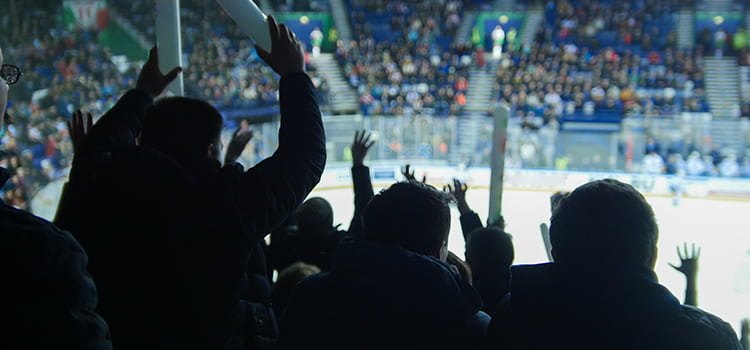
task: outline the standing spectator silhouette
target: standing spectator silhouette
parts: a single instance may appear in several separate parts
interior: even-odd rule
[[[91,256],[91,271],[100,286],[100,312],[110,320],[115,347],[123,349],[172,348],[216,349],[224,347],[233,335],[256,325],[244,325],[240,297],[250,252],[266,234],[276,228],[302,201],[319,180],[325,161],[324,133],[312,83],[304,71],[304,61],[299,42],[288,28],[268,17],[273,49],[269,53],[257,48],[259,56],[280,76],[281,125],[278,150],[270,157],[247,171],[235,162],[250,136],[238,133],[228,147],[225,165],[220,164],[222,118],[210,104],[200,100],[176,97],[153,101],[179,73],[179,67],[164,75],[158,69],[157,49],[153,49],[139,76],[136,89],[129,91],[90,130],[74,159],[70,177],[58,210],[57,223],[74,233]],[[136,146],[136,136],[141,134],[140,144]]]
[[[504,231],[504,220],[501,216],[495,223],[488,223],[488,227],[484,228],[478,214],[471,209],[466,200],[466,193],[468,186],[463,182],[457,179],[453,179],[453,184],[445,186],[444,190],[451,194],[455,198],[460,214],[461,224],[465,242],[465,253],[466,261],[471,268],[473,282],[473,286],[481,296],[483,303],[482,310],[492,316],[502,297],[509,291],[510,275],[510,268],[515,257],[512,237]]]
[[[280,349],[348,349],[417,348],[443,349],[472,348],[483,337],[489,317],[480,311],[481,299],[467,282],[445,262],[448,253],[446,245],[450,226],[449,196],[423,183],[411,181],[397,183],[373,197],[363,214],[364,240],[346,240],[338,249],[331,272],[309,277],[297,285],[281,324]]]
[[[0,199],[0,235],[3,241],[0,251],[0,272],[3,276],[5,301],[0,323],[0,348],[9,349],[80,349],[103,350],[112,348],[108,326],[96,312],[97,294],[94,282],[86,269],[87,255],[71,234],[36,216],[8,205]],[[0,48],[0,117],[0,130],[4,132],[10,119],[6,111],[9,87],[18,81],[21,75],[20,68],[4,63],[3,53]],[[10,177],[8,169],[0,167],[0,189]]]
[[[612,179],[590,182],[578,188],[562,200],[552,217],[550,231],[554,263],[512,267],[511,292],[503,301],[501,309],[492,320],[488,334],[489,349],[598,349],[604,347],[611,349],[741,349],[736,335],[728,324],[712,314],[691,306],[683,305],[664,287],[658,283],[653,268],[656,261],[658,230],[653,211],[643,196],[631,186]]]
[[[340,242],[348,236],[355,239],[362,239],[362,214],[367,204],[374,195],[370,174],[370,168],[364,165],[364,159],[375,141],[370,139],[371,135],[364,130],[355,132],[354,139],[350,149],[352,153],[352,166],[351,170],[355,197],[355,210],[347,232],[338,230],[338,226],[333,226],[333,209],[328,201],[319,197],[314,197],[305,201],[296,212],[287,219],[280,229],[274,231],[271,237],[271,258],[275,269],[280,272],[286,269],[296,262],[302,262],[313,265],[324,271],[329,271],[333,256]]]

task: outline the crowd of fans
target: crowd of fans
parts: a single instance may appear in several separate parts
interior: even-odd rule
[[[632,114],[649,116],[672,115],[685,111],[702,112],[710,110],[705,95],[703,77],[703,59],[701,53],[676,49],[675,26],[672,19],[674,4],[661,1],[646,1],[635,3],[600,1],[560,1],[549,3],[546,9],[546,20],[536,36],[535,42],[505,55],[498,66],[496,91],[500,100],[514,107],[524,115],[544,116],[545,120],[560,118],[564,115],[625,115]],[[663,23],[657,26],[652,22]]]
[[[716,145],[708,152],[703,152],[690,145],[684,145],[679,142],[665,145],[650,137],[646,142],[645,153],[643,160],[643,172],[650,174],[662,174],[696,176],[746,177],[750,177],[750,156],[739,157],[733,152],[726,153]]]
[[[4,154],[0,160],[12,170],[12,177],[3,192],[4,200],[14,206],[26,208],[32,195],[50,181],[62,176],[70,163],[72,149],[67,137],[65,123],[75,108],[83,108],[97,115],[107,110],[121,93],[123,86],[131,85],[134,80],[136,71],[114,63],[108,49],[97,44],[98,31],[64,28],[62,24],[50,25],[48,19],[59,17],[62,10],[59,2],[45,1],[32,8],[25,7],[21,1],[11,0],[4,9],[0,30],[13,35],[4,36],[6,55],[12,57],[14,64],[23,68],[23,76],[11,91],[11,101],[8,113],[14,119],[12,124],[2,140]]]
[[[702,58],[683,51],[666,50],[661,53],[654,51],[645,56],[629,52],[617,53],[612,47],[595,52],[572,43],[561,45],[543,43],[532,46],[528,53],[518,53],[501,60],[497,73],[497,88],[500,100],[514,107],[525,115],[531,113],[549,118],[560,118],[564,115],[582,114],[586,115],[603,114],[622,115],[633,114],[649,116],[674,115],[685,111],[694,112],[707,112],[709,108],[705,95],[702,68]]]
[[[276,75],[281,115],[277,150],[265,160],[247,170],[237,162],[254,134],[243,124],[224,147],[220,140],[225,120],[208,100],[180,97],[156,99],[179,74],[188,74],[180,66],[161,72],[155,47],[124,93],[99,119],[76,111],[68,126],[54,124],[76,156],[52,224],[0,201],[0,222],[4,240],[0,271],[10,287],[0,338],[7,348],[122,349],[348,349],[415,348],[456,349],[597,348],[606,343],[622,349],[747,349],[750,325],[744,320],[739,338],[731,326],[717,316],[697,308],[696,277],[700,249],[677,249],[681,265],[673,267],[688,278],[684,302],[680,301],[656,279],[658,228],[654,212],[643,195],[630,185],[611,179],[592,181],[567,194],[557,194],[551,198],[551,223],[540,227],[550,263],[512,266],[516,252],[502,216],[492,217],[485,226],[466,200],[467,185],[456,179],[440,192],[406,165],[401,180],[375,195],[365,158],[376,141],[365,131],[356,131],[351,148],[354,214],[346,232],[333,224],[333,207],[322,198],[306,198],[321,179],[326,164],[327,144],[316,89],[308,74],[299,39],[269,16],[274,51],[258,54]],[[465,261],[448,250],[452,202],[457,204],[465,242]],[[71,69],[74,74],[59,81],[62,87],[77,75],[102,74],[96,81],[107,82],[106,74],[91,68],[91,58],[77,66],[74,54],[60,75]],[[28,128],[23,137],[36,136],[32,115],[13,125],[3,149],[15,147],[18,124]],[[8,91],[16,80],[3,69],[0,87],[0,115],[5,115]],[[0,56],[0,66],[24,53],[20,48]],[[0,186],[11,177],[7,168],[0,166]],[[2,118],[0,129],[5,130],[11,120]],[[66,93],[47,83],[51,92]]]
[[[419,2],[397,1],[355,1],[350,1],[352,25],[356,40],[350,43],[338,43],[336,56],[350,83],[359,92],[362,115],[395,115],[426,114],[439,116],[458,115],[465,104],[468,87],[468,72],[472,62],[470,45],[450,44],[461,20],[463,4],[459,1],[427,1]],[[371,24],[376,16],[379,24]]]

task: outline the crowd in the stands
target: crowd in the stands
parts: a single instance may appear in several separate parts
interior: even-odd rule
[[[466,93],[468,89],[468,71],[472,64],[472,50],[470,46],[454,44],[452,38],[459,26],[462,14],[462,1],[428,1],[420,2],[398,1],[360,1],[354,0],[350,2],[352,8],[350,19],[355,37],[355,42],[338,44],[336,56],[352,86],[358,91],[361,111],[365,115],[397,115],[426,114],[439,116],[458,115],[466,103]]]
[[[677,49],[676,44],[675,24],[671,4],[661,1],[646,1],[635,3],[600,1],[565,1],[548,2],[545,12],[545,19],[536,36],[533,44],[520,47],[514,52],[507,53],[497,67],[497,98],[528,114],[543,116],[547,120],[568,115],[622,115],[633,114],[649,116],[672,115],[685,111],[701,112],[710,110],[704,92],[703,58],[700,52]]]

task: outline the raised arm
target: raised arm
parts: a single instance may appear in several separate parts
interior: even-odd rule
[[[686,288],[684,304],[693,306],[697,306],[697,289],[696,285],[698,265],[698,261],[700,254],[700,248],[697,248],[693,242],[692,247],[692,251],[688,251],[687,243],[685,243],[681,252],[679,245],[677,248],[677,252],[681,262],[681,266],[676,266],[670,263],[672,267],[686,276]]]
[[[303,54],[299,42],[285,25],[277,25],[273,16],[268,17],[272,43],[272,52],[268,53],[257,47],[259,56],[281,76],[280,85],[280,97],[281,125],[279,133],[279,147],[273,155],[241,175],[240,184],[242,210],[254,218],[247,222],[254,236],[250,239],[259,239],[277,227],[291,213],[299,206],[320,179],[326,160],[325,137],[321,116],[316,99],[315,88],[304,70]]]
[[[460,219],[463,235],[465,240],[468,240],[469,234],[475,230],[483,228],[482,222],[477,213],[471,209],[466,200],[466,191],[468,190],[468,186],[463,182],[457,179],[453,179],[453,184],[445,186],[444,190],[454,196],[460,215]]]
[[[115,105],[97,121],[89,131],[85,140],[76,151],[76,156],[109,151],[117,144],[134,144],[135,140],[141,129],[142,122],[147,110],[153,103],[153,99],[162,93],[169,83],[173,81],[183,69],[177,66],[165,75],[158,69],[158,50],[155,46],[150,52],[148,60],[144,65],[139,75],[135,89],[129,91],[119,99]]]
[[[370,139],[371,135],[364,130],[355,132],[354,140],[351,146],[352,158],[353,165],[351,171],[354,190],[355,210],[350,225],[348,233],[352,236],[358,238],[362,238],[362,215],[367,204],[374,195],[370,174],[370,169],[363,164],[365,158],[369,150],[375,141]]]

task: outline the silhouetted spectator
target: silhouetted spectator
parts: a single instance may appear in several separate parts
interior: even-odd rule
[[[483,299],[483,310],[491,316],[495,313],[495,309],[503,296],[509,292],[510,282],[510,268],[514,259],[514,248],[511,236],[495,226],[472,231],[466,243],[466,259],[471,267],[473,275],[473,286]]]
[[[740,343],[744,350],[750,350],[750,319],[743,319],[741,324],[740,339]]]
[[[469,348],[477,345],[484,333],[489,316],[479,311],[481,304],[480,298],[467,282],[445,262],[450,224],[449,196],[423,183],[411,181],[397,183],[372,198],[364,213],[364,241],[346,240],[338,249],[332,271],[307,278],[297,286],[281,324],[280,349],[314,348],[327,349],[381,349],[385,347],[446,349]]]
[[[484,228],[478,215],[469,206],[466,200],[466,193],[468,186],[463,182],[457,179],[453,179],[453,184],[445,186],[444,190],[452,195],[456,200],[457,206],[461,215],[460,219],[466,245],[465,257],[467,262],[471,268],[473,280],[473,286],[481,296],[483,301],[482,311],[492,315],[501,298],[508,292],[510,280],[510,267],[514,259],[514,248],[511,236],[504,232],[504,220],[501,216],[498,221]]]
[[[297,284],[307,277],[322,272],[317,266],[307,264],[302,262],[298,262],[289,266],[280,272],[276,281],[273,286],[273,308],[277,318],[280,319],[287,306],[288,302],[293,290]]]
[[[8,205],[0,199],[0,236],[3,241],[0,251],[0,271],[3,277],[5,301],[0,323],[0,347],[7,349],[80,349],[103,350],[112,348],[108,326],[96,312],[97,296],[94,282],[86,269],[88,256],[71,234],[36,216]],[[2,50],[0,49],[0,94],[0,129],[4,133],[10,118],[6,112],[9,86],[18,81],[21,70],[14,66],[5,65]],[[8,169],[0,167],[0,188],[4,187],[11,175]]]
[[[317,266],[324,271],[330,270],[331,260],[336,248],[347,232],[338,230],[337,226],[333,226],[333,209],[328,201],[320,197],[314,197],[305,201],[285,222],[282,226],[271,234],[270,254],[274,269],[280,272],[298,261]]]
[[[271,256],[276,270],[281,271],[296,262],[303,262],[317,266],[323,271],[330,270],[331,261],[336,249],[341,241],[345,238],[345,234],[355,239],[362,239],[362,213],[367,204],[374,194],[370,176],[370,168],[364,165],[364,159],[375,141],[370,140],[370,134],[363,130],[355,132],[354,140],[350,148],[352,153],[352,176],[355,198],[354,213],[347,232],[338,230],[338,226],[333,227],[333,209],[328,201],[320,197],[310,198],[282,226],[271,235]]]
[[[501,309],[492,320],[488,334],[489,349],[593,349],[603,347],[618,349],[741,349],[733,329],[718,317],[691,306],[683,305],[664,287],[658,284],[653,268],[656,261],[658,230],[653,211],[643,196],[631,186],[612,179],[590,182],[579,187],[562,201],[552,217],[550,231],[554,263],[512,267],[511,293],[503,300]]]
[[[73,169],[59,208],[57,220],[61,226],[70,229],[90,254],[92,273],[100,285],[100,311],[110,322],[116,347],[123,349],[170,348],[216,349],[231,344],[234,334],[247,334],[246,342],[254,342],[258,325],[240,300],[250,252],[265,235],[274,229],[298,206],[320,179],[326,157],[324,133],[312,83],[304,71],[303,54],[297,41],[285,26],[280,26],[269,16],[272,45],[271,54],[257,48],[258,53],[280,77],[281,122],[278,150],[270,157],[247,171],[235,162],[250,137],[240,132],[228,147],[224,167],[218,159],[222,148],[219,138],[223,122],[220,114],[205,101],[178,97],[162,99],[153,105],[153,100],[179,72],[176,68],[165,76],[158,71],[157,50],[153,50],[139,77],[136,89],[128,92],[92,128],[75,157]],[[140,132],[140,147],[134,142]]]

